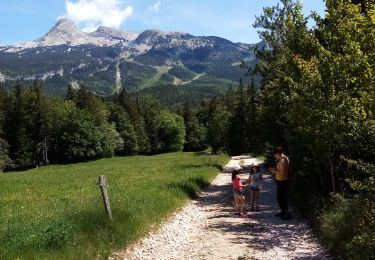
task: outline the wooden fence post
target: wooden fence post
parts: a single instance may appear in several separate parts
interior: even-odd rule
[[[100,177],[99,175],[99,183],[102,196],[104,204],[105,209],[108,216],[111,221],[112,221],[112,214],[110,206],[110,204],[106,187],[105,176],[101,175]]]

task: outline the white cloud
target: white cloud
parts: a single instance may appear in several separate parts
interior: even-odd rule
[[[72,20],[77,24],[85,31],[89,32],[94,30],[101,25],[113,28],[119,28],[124,21],[133,14],[133,7],[129,6],[125,7],[120,0],[78,0],[77,2],[67,1],[65,2],[66,6],[66,17]]]
[[[150,12],[159,13],[160,9],[161,2],[159,1],[153,4],[153,5],[148,8],[149,13]]]

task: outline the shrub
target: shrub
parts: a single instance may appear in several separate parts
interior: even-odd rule
[[[320,217],[320,237],[325,245],[336,254],[340,255],[346,259],[375,259],[375,238],[373,234],[375,233],[375,206],[374,197],[357,196],[353,198],[349,199],[339,195],[335,195],[333,199],[333,206],[325,210]]]

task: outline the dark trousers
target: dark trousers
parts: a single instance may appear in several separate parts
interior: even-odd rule
[[[276,180],[277,192],[277,201],[282,213],[288,211],[287,195],[288,181],[280,181]]]

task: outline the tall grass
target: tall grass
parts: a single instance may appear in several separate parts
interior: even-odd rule
[[[18,173],[0,174],[0,259],[81,259],[106,258],[113,250],[123,247],[133,242],[156,226],[172,212],[183,205],[187,199],[192,198],[214,178],[223,164],[227,161],[228,157],[189,153],[172,153],[154,156],[120,157],[70,165],[55,165]],[[105,175],[113,216],[112,224],[107,220],[101,199],[97,179],[99,175]]]

